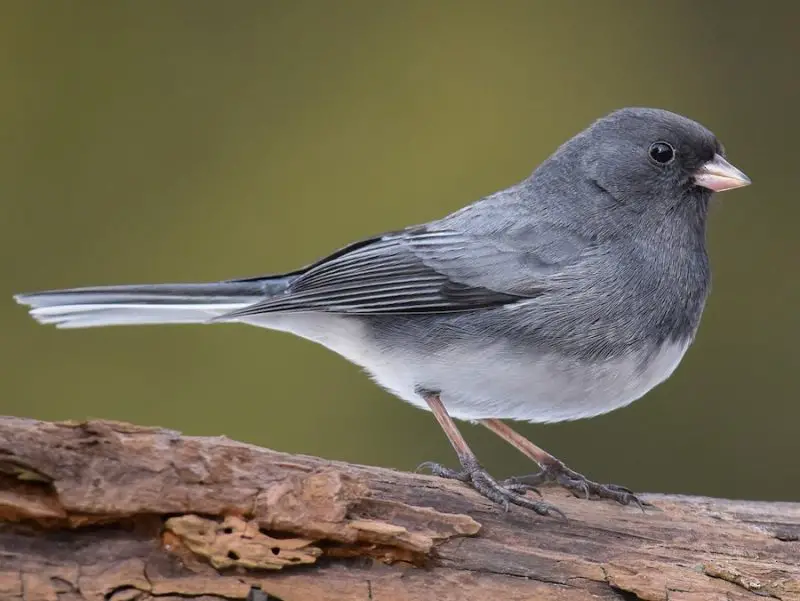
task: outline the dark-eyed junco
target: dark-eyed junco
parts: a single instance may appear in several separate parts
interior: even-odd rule
[[[285,274],[202,284],[161,284],[84,288],[18,295],[38,321],[68,328],[131,324],[241,322],[287,332],[318,342],[364,368],[380,384],[407,402],[432,411],[459,456],[460,471],[428,463],[435,474],[464,481],[495,502],[524,506],[542,514],[561,513],[551,505],[525,497],[525,490],[552,480],[575,492],[628,503],[637,499],[625,488],[590,481],[513,431],[501,419],[550,422],[590,417],[627,405],[669,377],[694,339],[709,288],[710,271],[705,245],[706,220],[711,193],[746,186],[750,179],[725,160],[723,148],[710,130],[682,116],[658,109],[626,108],[604,117],[563,145],[522,182],[484,198],[444,218],[356,242],[304,268]],[[539,464],[539,473],[499,483],[483,470],[451,418],[479,421]]]

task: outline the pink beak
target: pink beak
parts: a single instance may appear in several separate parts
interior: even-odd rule
[[[741,171],[728,162],[720,154],[715,154],[714,159],[708,162],[695,172],[694,177],[694,181],[696,185],[709,189],[715,192],[721,192],[746,186],[751,184],[751,180]]]

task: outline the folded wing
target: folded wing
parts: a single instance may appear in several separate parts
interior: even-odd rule
[[[538,258],[532,247],[516,247],[497,237],[472,235],[450,230],[434,230],[424,227],[417,227],[355,243],[312,265],[295,278],[284,293],[222,315],[216,319],[223,320],[274,312],[313,311],[375,315],[398,313],[435,313],[465,311],[514,303],[522,299],[534,297],[546,291],[549,277],[556,271],[552,263]]]

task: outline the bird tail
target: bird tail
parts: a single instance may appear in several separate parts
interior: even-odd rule
[[[213,283],[133,285],[80,288],[21,294],[14,297],[17,302],[30,307],[29,312],[39,323],[52,324],[59,328],[81,328],[120,325],[168,324],[185,323],[203,323],[233,310],[240,309],[274,294],[282,293],[288,285],[290,277],[279,276],[218,282]]]

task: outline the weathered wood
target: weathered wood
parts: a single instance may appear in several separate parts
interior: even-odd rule
[[[0,600],[40,601],[225,600],[246,598],[253,585],[265,592],[253,598],[289,601],[418,601],[638,599],[680,601],[744,600],[765,596],[786,600],[800,599],[800,504],[726,501],[717,499],[645,495],[655,507],[643,513],[637,508],[573,498],[562,490],[546,488],[543,493],[570,517],[567,522],[514,508],[506,514],[461,484],[432,477],[284,454],[221,438],[185,437],[176,432],[112,422],[51,423],[0,417]]]

